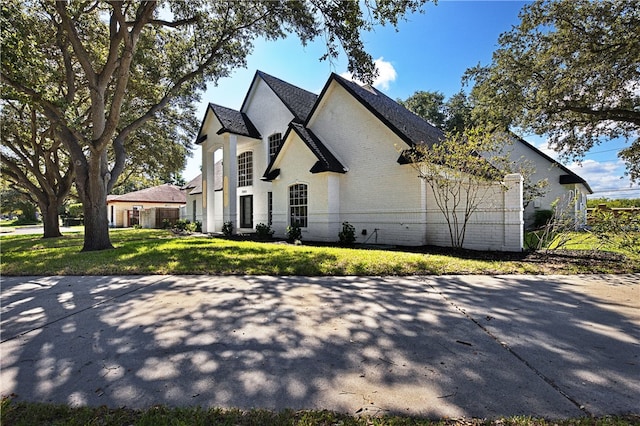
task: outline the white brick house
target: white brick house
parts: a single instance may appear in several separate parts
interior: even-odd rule
[[[402,245],[450,245],[444,217],[431,201],[427,187],[398,152],[419,143],[433,144],[443,136],[440,131],[370,86],[362,87],[335,74],[331,74],[320,95],[316,95],[258,70],[239,111],[213,104],[207,108],[196,142],[202,145],[202,208],[203,232],[220,232],[224,223],[231,220],[237,232],[252,232],[258,223],[270,224],[278,237],[284,237],[287,226],[297,221],[301,226],[304,241],[337,241],[342,222],[350,222],[356,229],[357,242]],[[517,251],[522,249],[523,230],[522,179],[518,174],[505,177],[506,191],[497,182],[493,198],[484,204],[471,221],[464,246],[471,249]],[[222,161],[222,173],[216,173],[215,163]]]

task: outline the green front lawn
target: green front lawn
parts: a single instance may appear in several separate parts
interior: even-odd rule
[[[145,410],[133,410],[125,408],[112,409],[105,407],[84,407],[74,408],[64,405],[16,402],[4,398],[1,405],[1,424],[20,426],[43,425],[100,425],[107,426],[134,425],[138,426],[187,425],[234,425],[239,426],[268,425],[297,426],[324,425],[366,426],[400,425],[449,426],[618,426],[637,424],[640,420],[637,415],[613,416],[594,418],[587,417],[549,421],[544,419],[525,416],[518,416],[493,420],[477,419],[449,419],[435,420],[398,416],[383,416],[379,417],[355,416],[323,410],[285,410],[278,412],[256,409],[248,411],[215,408],[205,409],[199,407],[173,408],[158,406]]]
[[[525,273],[598,273],[639,271],[638,257],[630,255],[625,262],[620,260],[603,262],[565,260],[554,263],[552,268],[537,256],[533,259],[529,255],[467,252],[457,254],[342,248],[305,245],[298,246],[285,244],[227,240],[202,236],[177,236],[166,230],[127,229],[111,231],[111,240],[116,249],[96,252],[81,252],[83,237],[81,233],[71,233],[59,238],[42,239],[40,235],[7,235],[0,237],[2,275],[102,275],[125,274],[210,274],[297,275],[317,276],[332,275],[409,275],[432,274],[502,274]]]

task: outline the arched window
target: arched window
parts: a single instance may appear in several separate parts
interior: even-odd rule
[[[295,184],[289,187],[289,215],[290,225],[296,225],[302,228],[307,227],[308,221],[308,199],[307,184]]]
[[[238,187],[251,186],[253,181],[253,175],[252,168],[253,170],[252,159],[252,152],[248,151],[243,153],[238,156]]]
[[[272,161],[276,154],[280,146],[282,141],[281,138],[281,133],[274,133],[268,137],[269,151],[269,162]]]

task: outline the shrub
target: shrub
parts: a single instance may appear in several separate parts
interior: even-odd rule
[[[536,210],[534,214],[534,222],[533,226],[536,228],[540,228],[546,225],[553,217],[553,211],[551,210]]]
[[[339,238],[340,244],[345,245],[351,245],[356,241],[355,232],[355,227],[348,222],[342,222],[342,229],[339,233]]]
[[[173,228],[177,230],[182,231],[186,230],[187,226],[189,223],[189,221],[184,219],[178,219],[175,223],[173,227]]]
[[[75,203],[73,204],[69,204],[67,209],[68,211],[68,215],[71,217],[75,218],[79,218],[83,217],[83,207],[81,203]]]
[[[201,224],[198,226],[198,223],[192,223],[188,220],[184,219],[180,219],[175,222],[173,229],[179,232],[193,233],[194,232],[200,232],[201,230]],[[199,226],[200,230],[200,231],[197,231],[197,230]]]
[[[257,237],[260,239],[264,240],[268,240],[272,238],[275,231],[271,229],[269,225],[261,223],[256,224],[256,229]]]
[[[294,223],[286,228],[286,233],[287,241],[290,243],[297,243],[301,241],[302,239],[302,231],[300,227],[297,223]]]
[[[603,244],[621,248],[636,253],[640,253],[640,215],[633,214],[629,212],[621,212],[619,213],[604,209],[597,209],[591,214],[590,221],[590,230],[598,239]]]
[[[234,227],[233,228],[233,223],[232,221],[228,221],[223,224],[222,231],[223,235],[227,236],[228,237],[232,235]]]

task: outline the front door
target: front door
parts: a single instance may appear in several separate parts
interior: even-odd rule
[[[240,228],[253,228],[253,195],[248,195],[246,196],[240,196]]]

